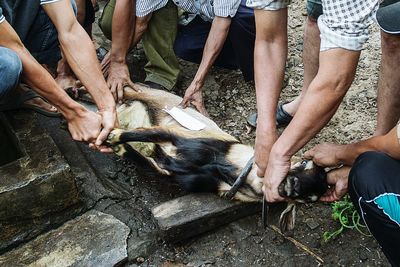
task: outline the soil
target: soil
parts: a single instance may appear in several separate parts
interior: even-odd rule
[[[269,228],[265,232],[261,226],[260,216],[256,215],[238,221],[201,236],[177,245],[160,243],[156,251],[146,258],[140,258],[137,263],[146,266],[248,266],[315,266],[320,265],[317,261]],[[380,37],[378,28],[374,25],[370,28],[371,36],[362,52],[355,80],[335,116],[327,126],[298,153],[299,156],[314,145],[324,142],[347,143],[365,138],[372,134],[376,124],[376,89],[380,57]],[[310,248],[323,258],[325,266],[387,266],[388,263],[375,240],[370,237],[366,237],[354,231],[346,231],[331,242],[324,242],[322,238],[323,232],[338,229],[338,223],[332,219],[329,204],[318,203],[311,205],[303,205],[299,207],[294,238]],[[205,103],[210,116],[221,128],[247,144],[254,144],[255,132],[247,134],[246,117],[255,111],[255,91],[253,83],[245,83],[239,71],[231,71],[214,67],[208,76],[204,87]],[[280,101],[287,102],[299,94],[302,86],[303,67],[302,62],[302,37],[305,18],[304,1],[294,1],[289,11],[289,50],[285,82]],[[146,62],[145,56],[140,46],[128,56],[132,75],[135,81],[144,81],[143,67]],[[181,60],[181,80],[179,86],[172,91],[181,96],[195,75],[198,65]],[[103,37],[95,26],[95,38],[99,44],[107,47],[111,44]],[[134,188],[142,183],[135,183]],[[162,194],[161,188],[158,194]]]

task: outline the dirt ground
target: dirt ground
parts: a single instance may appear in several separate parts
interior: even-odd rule
[[[157,251],[145,259],[144,266],[178,266],[182,265],[195,266],[250,266],[319,266],[317,261],[285,240],[272,230],[262,230],[259,214],[239,221],[178,245],[162,244]],[[370,136],[373,132],[376,122],[376,88],[380,55],[380,40],[378,28],[374,25],[371,29],[371,37],[361,55],[356,78],[334,118],[299,154],[316,144],[324,142],[347,143]],[[354,231],[346,231],[336,239],[326,243],[322,239],[323,231],[332,231],[338,227],[338,223],[331,218],[329,205],[318,203],[300,207],[296,221],[295,238],[305,244],[323,258],[326,266],[387,266],[388,264],[378,245],[373,238],[365,237]],[[245,83],[240,72],[214,68],[208,76],[204,89],[206,106],[212,119],[222,128],[245,143],[254,144],[255,133],[246,134],[246,117],[255,111],[255,91],[253,83]],[[294,1],[289,12],[289,53],[286,74],[287,84],[281,93],[281,101],[289,101],[299,94],[302,84],[303,67],[302,62],[302,35],[305,18],[304,1]],[[143,81],[144,77],[143,66],[146,60],[143,51],[139,48],[130,54],[129,60],[134,81]],[[181,85],[175,90],[176,94],[181,95],[190,83],[197,69],[197,65],[182,61]],[[95,36],[98,43],[109,47],[109,42],[104,39],[96,27]]]

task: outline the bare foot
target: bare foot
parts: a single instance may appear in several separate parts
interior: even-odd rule
[[[41,97],[37,96],[27,100],[24,103],[25,106],[35,106],[46,111],[53,113],[57,113],[58,111],[58,109],[54,106],[43,99]],[[31,90],[28,86],[24,84],[20,84],[20,85],[17,90],[18,90],[23,94],[28,92]]]

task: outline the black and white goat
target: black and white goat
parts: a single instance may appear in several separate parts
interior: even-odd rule
[[[129,88],[124,88],[125,103],[117,108],[120,128],[112,131],[107,142],[112,146],[115,153],[134,162],[139,169],[149,174],[171,178],[177,182],[186,190],[190,192],[213,192],[223,196],[229,192],[241,172],[255,152],[251,146],[242,144],[236,139],[222,130],[211,120],[191,108],[186,108],[185,112],[205,125],[204,129],[197,131],[189,130],[183,127],[164,110],[167,107],[175,107],[181,102],[181,98],[168,92],[139,86],[141,91],[137,92]],[[327,189],[326,175],[323,169],[315,165],[310,161],[303,161],[294,165],[286,178],[279,187],[280,195],[299,202],[315,202]],[[256,167],[254,163],[247,173],[241,186],[236,188],[232,198],[236,200],[248,202],[261,202],[263,195],[261,188],[264,180],[256,175]],[[286,214],[295,214],[291,208]],[[287,216],[282,220],[295,219]]]

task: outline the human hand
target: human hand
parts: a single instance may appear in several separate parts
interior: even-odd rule
[[[325,167],[333,167],[342,164],[341,160],[337,157],[338,154],[344,150],[345,146],[344,145],[332,144],[328,143],[324,143],[316,146],[308,151],[305,152],[303,156],[306,159],[312,160],[314,163],[320,166]]]
[[[128,86],[135,90],[137,90],[135,84],[131,81],[128,67],[126,63],[118,62],[111,61],[109,65],[107,80],[107,84],[116,102],[117,101],[122,101],[123,97],[124,89],[124,87]]]
[[[193,105],[199,112],[205,116],[209,117],[208,113],[205,108],[202,93],[202,84],[197,83],[193,81],[190,86],[186,89],[185,94],[181,103],[179,104],[184,108],[185,108],[191,105]]]
[[[269,159],[270,152],[272,148],[278,137],[278,135],[276,131],[276,128],[268,130],[268,131],[263,130],[260,126],[256,128],[255,151],[255,163],[257,167],[257,176],[262,177],[264,177],[264,175],[266,171]]]
[[[101,123],[102,129],[98,136],[97,136],[96,140],[89,145],[91,148],[96,149],[102,152],[106,152],[108,153],[112,152],[112,149],[101,144],[103,144],[103,143],[107,138],[110,132],[116,127],[118,127],[118,123],[117,116],[115,108],[111,108],[109,109],[101,110],[97,113],[101,115]]]
[[[111,60],[111,54],[112,53],[108,52],[107,53],[104,57],[101,63],[100,62],[101,70],[102,72],[104,77],[107,77],[108,76],[109,68]]]
[[[77,141],[82,141],[86,142],[93,143],[99,135],[102,121],[102,117],[98,114],[94,112],[86,110],[84,107],[80,107],[79,110],[70,116],[66,116],[69,131],[73,139]]]
[[[351,167],[345,166],[344,167],[330,171],[327,175],[327,180],[329,185],[331,185],[331,186],[325,194],[320,199],[320,201],[327,202],[331,202],[336,201],[340,199],[347,193],[348,189],[348,178]]]
[[[284,201],[284,198],[280,196],[278,192],[278,188],[281,183],[287,175],[290,169],[291,164],[290,157],[277,156],[279,155],[275,152],[273,147],[269,156],[267,168],[265,173],[263,182],[264,182],[263,188],[264,196],[268,202],[275,202]]]

